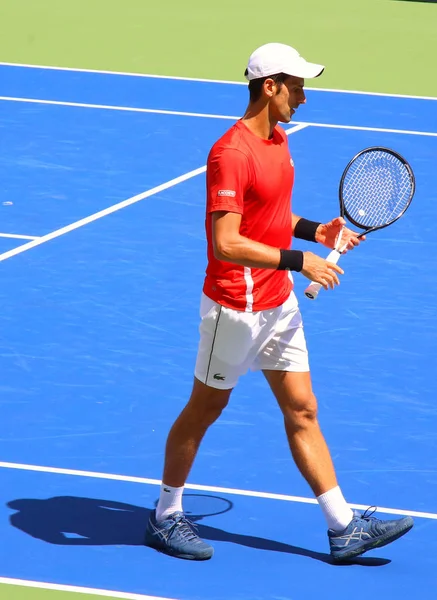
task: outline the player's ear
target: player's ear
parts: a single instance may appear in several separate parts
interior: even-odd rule
[[[265,81],[263,86],[265,95],[270,98],[271,96],[272,98],[274,94],[275,96],[277,84],[275,83],[274,79],[268,77]]]

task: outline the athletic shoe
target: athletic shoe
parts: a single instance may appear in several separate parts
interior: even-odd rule
[[[166,519],[160,522],[156,522],[156,511],[153,511],[150,516],[146,531],[145,544],[159,551],[178,558],[193,560],[206,560],[212,557],[213,553],[213,547],[202,541],[195,531],[195,526],[186,518],[182,512],[175,512]]]
[[[371,549],[384,546],[399,538],[408,532],[413,526],[413,520],[410,516],[395,520],[381,520],[371,516],[377,510],[372,506],[361,515],[358,511],[354,511],[354,517],[347,527],[342,532],[336,532],[332,530],[328,530],[331,555],[335,560],[349,560]]]

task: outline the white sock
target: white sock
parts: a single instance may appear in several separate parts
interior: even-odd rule
[[[339,486],[338,486],[325,493],[316,498],[323,512],[327,522],[328,528],[338,532],[344,530],[349,524],[353,518],[353,512],[346,502]]]
[[[159,501],[156,510],[156,519],[158,522],[165,519],[175,512],[182,512],[182,498],[184,487],[172,487],[162,483],[161,485]]]

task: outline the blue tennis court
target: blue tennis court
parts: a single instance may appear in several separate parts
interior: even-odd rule
[[[148,515],[158,497],[165,442],[168,430],[190,394],[197,345],[198,308],[205,267],[204,211],[204,167],[210,146],[243,112],[248,94],[245,86],[228,83],[1,65],[0,122],[2,130],[0,213],[2,408],[0,490],[1,578],[117,591],[125,598],[159,597],[186,600],[304,600],[337,598],[340,590],[365,599],[371,586],[373,598],[435,598],[437,582],[437,420],[435,371],[437,351],[437,244],[434,225],[437,197],[437,100],[308,89],[307,102],[287,129],[296,171],[292,210],[310,219],[327,220],[338,214],[338,182],[348,160],[361,149],[373,145],[392,147],[408,159],[416,175],[417,193],[405,217],[391,227],[371,235],[362,247],[344,258],[342,286],[311,303],[303,294],[307,279],[295,277],[309,347],[314,386],[320,405],[320,418],[347,501],[354,505],[380,507],[381,512],[418,515],[412,532],[392,545],[366,555],[351,566],[331,564],[324,519],[291,459],[279,409],[260,373],[242,379],[225,414],[208,433],[191,474],[185,504],[199,526],[199,534],[215,544],[214,560],[199,564],[171,559],[141,545]]]

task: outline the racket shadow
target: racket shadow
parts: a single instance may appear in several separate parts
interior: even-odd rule
[[[115,545],[143,546],[145,529],[152,509],[115,501],[69,496],[62,496],[45,499],[19,499],[8,502],[7,507],[15,511],[10,517],[11,525],[34,538],[39,539],[47,543],[59,545],[92,546]],[[192,514],[188,516],[195,524],[199,534],[203,539],[213,542],[224,542],[261,550],[286,553],[306,557],[336,566],[358,565],[365,566],[381,566],[391,563],[389,559],[361,557],[350,563],[335,563],[328,554],[315,551],[269,539],[230,532],[201,523],[203,519],[214,514],[221,514],[232,509],[232,502],[227,499],[216,497],[208,497],[208,501],[214,500],[217,512],[212,512],[209,507],[204,514]],[[191,495],[196,500],[202,496]],[[220,508],[218,501],[223,501]]]

